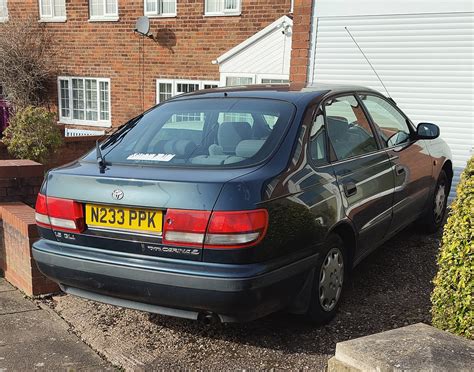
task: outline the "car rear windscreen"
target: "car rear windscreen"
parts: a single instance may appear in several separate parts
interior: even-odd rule
[[[248,166],[259,162],[267,158],[280,142],[293,115],[294,106],[287,102],[269,99],[222,97],[179,100],[165,103],[147,112],[135,122],[126,126],[102,144],[102,152],[107,163],[116,163],[170,166],[177,165],[204,167]],[[91,152],[85,160],[95,160],[95,152]]]

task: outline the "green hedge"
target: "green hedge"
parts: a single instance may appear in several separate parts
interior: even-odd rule
[[[16,158],[34,160],[42,163],[47,161],[52,154],[62,145],[62,135],[55,119],[55,114],[50,112],[42,107],[37,107],[29,106],[18,111],[11,117],[9,125],[5,131],[3,141],[7,147],[9,153]]]
[[[457,196],[451,207],[451,211],[444,229],[441,248],[438,257],[439,270],[434,280],[434,290],[432,294],[432,322],[434,326],[471,339],[474,339],[474,305],[473,301],[474,283],[474,157],[471,157],[462,175],[461,180],[457,187]]]

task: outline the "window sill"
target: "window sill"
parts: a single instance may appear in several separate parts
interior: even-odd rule
[[[241,16],[241,12],[233,12],[231,13],[206,13],[205,12],[204,17],[234,17]]]
[[[149,14],[145,14],[148,18],[153,19],[171,18],[176,18],[177,16],[177,14],[172,14],[158,15],[154,14],[154,15]]]
[[[67,17],[54,17],[52,18],[40,18],[38,22],[43,23],[64,23],[67,21]]]
[[[94,17],[89,19],[89,22],[115,22],[119,21],[119,17],[117,16],[113,16],[115,17]]]
[[[105,122],[85,121],[75,120],[71,119],[67,119],[61,118],[57,123],[57,124],[62,125],[74,125],[79,126],[98,127],[109,128],[112,126],[111,122]]]
[[[8,17],[2,18],[0,16],[0,23],[4,23],[8,22],[9,18],[8,20]]]

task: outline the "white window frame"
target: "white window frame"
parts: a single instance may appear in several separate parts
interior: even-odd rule
[[[157,104],[161,103],[159,99],[159,93],[160,95],[159,86],[160,83],[167,84],[172,84],[171,97],[183,94],[185,93],[177,93],[177,84],[194,84],[199,85],[199,90],[204,89],[204,85],[215,85],[220,86],[220,82],[211,80],[200,80],[178,79],[163,79],[159,78],[161,79],[156,79],[156,102]]]
[[[262,82],[263,79],[267,79],[284,80],[288,80],[288,83],[290,79],[289,75],[279,74],[257,74],[256,77],[256,84],[268,84]],[[269,83],[272,84],[274,83]]]
[[[91,0],[89,0],[89,20],[90,22],[99,21],[107,21],[111,22],[120,20],[119,19],[119,7],[118,0],[115,0],[116,4],[116,12],[112,13],[107,13],[106,10],[106,1],[108,0],[103,0],[103,15],[99,16],[93,16],[92,13],[92,7]]]
[[[208,12],[207,9],[207,4],[208,0],[204,0],[204,15],[207,16],[239,16],[241,15],[242,1],[243,0],[236,0],[237,2],[237,9],[233,10],[225,10],[224,8],[222,12]],[[224,1],[226,0],[221,0]]]
[[[107,127],[111,127],[112,123],[112,112],[111,89],[111,82],[110,78],[102,78],[83,76],[59,76],[57,81],[58,93],[58,111],[59,121],[61,124],[82,125],[86,126]],[[74,79],[93,80],[97,80],[97,101],[98,119],[97,121],[76,119],[73,118],[73,95],[72,80]],[[104,82],[108,83],[108,96],[109,100],[108,104],[109,108],[108,113],[109,120],[100,120],[100,83]],[[63,80],[68,80],[69,104],[68,110],[69,108],[70,116],[68,117],[63,117],[62,115],[61,84]],[[86,99],[84,94],[84,103]],[[85,83],[84,88],[85,90]]]
[[[220,78],[221,76],[220,84],[221,82],[221,86],[226,87],[227,85],[227,77],[235,77],[246,78],[250,78],[252,79],[252,83],[250,84],[256,84],[257,78],[256,74],[242,73],[221,73]]]
[[[293,13],[294,11],[294,0],[291,0],[290,5],[290,13]]]
[[[66,14],[65,16],[57,16],[55,15],[55,11],[54,0],[39,0],[39,6],[40,22],[66,22],[67,18],[67,12]],[[43,14],[43,9],[42,4],[46,2],[50,3],[51,10],[51,14]],[[62,0],[64,3],[64,7],[66,13],[66,0]]]
[[[147,12],[147,10],[146,6],[147,0],[144,0],[144,15],[149,17],[150,18],[164,18],[177,17],[177,0],[173,0],[175,1],[175,12],[173,13],[159,13],[159,11],[155,12]],[[160,0],[155,0],[157,4],[157,9],[159,9],[159,8],[158,4]]]
[[[230,77],[249,78],[253,79],[251,84],[262,84],[262,79],[273,79],[286,80],[290,80],[290,79],[289,75],[281,74],[260,74],[240,73],[221,73],[220,78],[220,85],[224,87],[227,86],[227,78]]]
[[[9,18],[8,7],[8,0],[3,0],[4,4],[3,4],[5,13],[2,17],[2,15],[0,15],[0,23],[2,23],[7,22]],[[0,1],[0,6],[2,6],[2,4],[1,0]]]

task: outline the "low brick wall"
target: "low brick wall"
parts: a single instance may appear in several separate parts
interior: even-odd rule
[[[59,288],[56,284],[45,277],[40,273],[32,257],[31,246],[38,238],[38,233],[35,221],[35,211],[30,207],[22,203],[8,203],[0,205],[0,218],[2,221],[3,239],[0,235],[0,240],[3,240],[0,244],[0,267],[3,272],[6,279],[12,284],[30,296],[58,292]]]
[[[70,137],[64,138],[64,142],[63,146],[59,149],[57,153],[49,162],[45,164],[47,170],[66,164],[75,160],[82,156],[92,149],[94,148],[96,141],[102,136],[86,136],[84,137]]]
[[[9,202],[20,201],[32,206],[36,203],[36,197],[38,193],[44,177],[44,169],[43,165],[29,160],[0,160],[0,203]]]
[[[103,137],[93,136],[87,136],[85,137],[68,137],[64,138],[64,144],[52,158],[52,159],[44,164],[45,171],[62,165],[63,165],[75,160],[83,155],[93,148],[94,148],[96,140]],[[8,154],[5,144],[0,139],[0,160],[11,160],[12,156]]]

